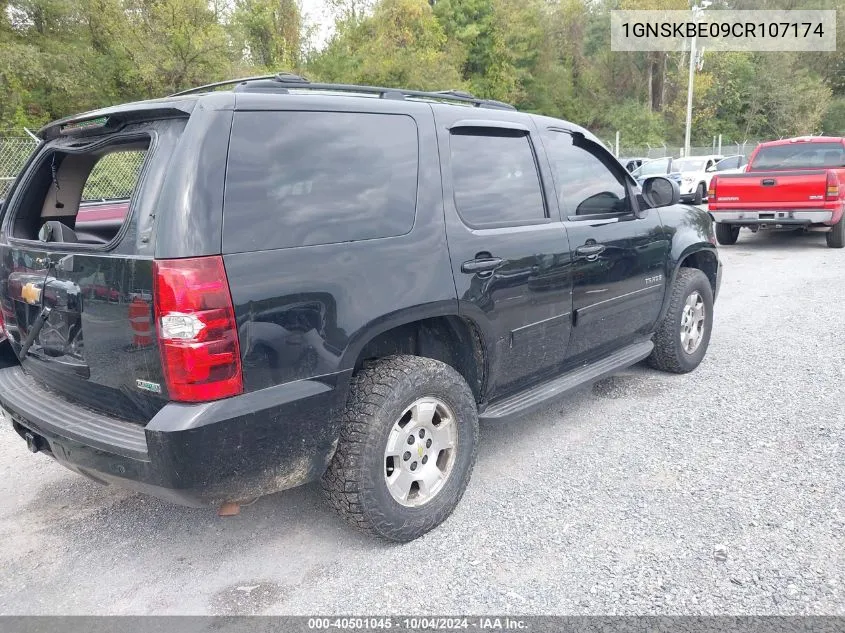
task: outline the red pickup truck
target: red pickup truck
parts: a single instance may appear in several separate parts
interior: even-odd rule
[[[834,248],[845,248],[845,137],[803,137],[774,141],[760,144],[751,155],[748,166],[743,173],[717,175],[712,178],[708,194],[710,212],[716,223],[716,236],[720,244],[728,245],[736,243],[741,227],[746,227],[755,232],[760,229],[787,230],[801,229],[826,232],[827,246]]]

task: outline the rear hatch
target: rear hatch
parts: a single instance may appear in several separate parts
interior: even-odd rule
[[[717,210],[742,209],[811,209],[824,207],[830,178],[829,171],[843,165],[843,145],[836,142],[797,142],[793,143],[760,147],[747,172],[734,174],[717,174],[711,184],[711,206]]]
[[[15,184],[5,206],[0,241],[0,303],[6,333],[26,372],[60,397],[125,420],[146,422],[164,405],[166,395],[153,315],[155,224],[155,207],[171,157],[188,120],[186,115],[149,121],[104,117],[49,130],[57,137],[42,143]]]

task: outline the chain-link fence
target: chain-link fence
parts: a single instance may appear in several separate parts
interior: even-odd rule
[[[86,201],[117,199],[126,199],[130,197],[137,182],[146,152],[138,150],[115,152],[107,154],[97,162],[89,175],[82,193],[82,199]]]
[[[116,151],[105,155],[97,162],[89,175],[83,190],[82,199],[88,201],[122,199],[129,198],[137,182],[139,174],[146,152],[138,150]],[[4,199],[12,184],[28,158],[38,145],[34,138],[15,132],[0,133],[0,200]]]
[[[630,146],[620,142],[618,157],[641,157],[650,159],[668,157],[678,158],[684,154],[683,146],[662,144],[658,145],[650,145]],[[720,148],[718,144],[707,146],[691,146],[689,156],[713,155],[718,154],[723,156],[744,155],[747,159],[761,141],[755,140],[746,140],[736,143],[722,143]],[[611,150],[615,152],[615,144],[610,144]]]
[[[14,180],[29,156],[38,144],[34,139],[19,132],[9,132],[5,134],[0,131],[0,200],[4,199]]]

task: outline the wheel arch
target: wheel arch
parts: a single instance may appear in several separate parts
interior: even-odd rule
[[[672,292],[679,270],[683,268],[692,268],[700,270],[708,277],[715,301],[719,288],[719,261],[715,246],[709,242],[697,242],[687,245],[678,255],[671,258],[671,266],[661,311],[657,323],[661,323],[668,310]]]
[[[486,391],[489,372],[489,355],[493,347],[488,337],[476,322],[458,314],[454,302],[446,302],[455,308],[449,309],[445,306],[432,306],[403,311],[381,319],[358,332],[347,347],[341,362],[343,370],[357,370],[368,360],[396,354],[410,354],[438,360],[451,366],[464,377],[478,402],[482,401]]]
[[[705,273],[708,279],[715,299],[718,289],[718,270],[719,264],[716,250],[710,247],[691,251],[685,254],[674,269],[672,282],[677,276],[678,270],[682,268],[693,268],[698,269]]]

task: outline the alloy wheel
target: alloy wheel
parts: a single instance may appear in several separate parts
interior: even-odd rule
[[[404,411],[391,430],[384,453],[384,476],[387,487],[392,497],[403,506],[418,507],[428,502],[440,492],[451,474],[457,449],[457,420],[449,405],[434,397],[428,396],[416,400]]]

